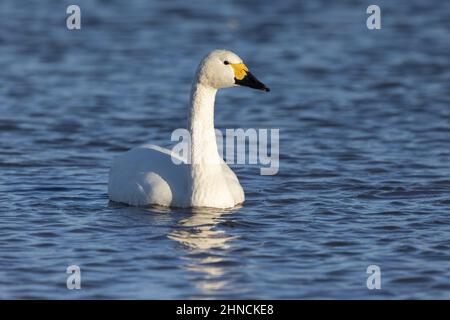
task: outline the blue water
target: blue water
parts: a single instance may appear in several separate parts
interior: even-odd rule
[[[449,1],[376,1],[382,9],[382,30],[370,31],[366,28],[366,7],[374,1],[155,1],[76,1],[82,12],[82,30],[69,32],[65,27],[66,7],[74,1],[29,1],[25,4],[4,0],[0,4],[0,298],[48,298],[52,299],[115,298],[159,299],[164,298],[287,298],[360,298],[365,299],[450,298],[450,19]],[[239,165],[233,166],[246,192],[246,204],[232,211],[147,208],[134,208],[108,202],[107,191],[108,170],[114,157],[145,142],[168,146],[172,130],[186,125],[188,95],[193,75],[201,57],[214,48],[227,48],[240,54],[257,77],[272,89],[268,94],[248,89],[228,89],[218,95],[216,107],[217,128],[280,128],[280,170],[277,176],[260,176],[258,166]],[[381,290],[366,289],[366,268],[373,263],[381,268]],[[66,267],[77,264],[81,269],[81,290],[66,289]]]

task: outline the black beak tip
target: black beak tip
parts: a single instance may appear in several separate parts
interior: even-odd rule
[[[249,72],[247,72],[246,76],[240,80],[235,78],[235,84],[242,86],[251,87],[249,88],[257,89],[262,91],[269,92],[270,90],[267,86],[259,81]]]

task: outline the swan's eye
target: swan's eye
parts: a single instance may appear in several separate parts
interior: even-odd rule
[[[230,63],[228,61],[224,61],[224,64],[227,65]]]

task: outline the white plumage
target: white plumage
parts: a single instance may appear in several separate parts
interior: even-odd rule
[[[191,136],[191,162],[181,158],[170,150],[152,145],[145,145],[135,148],[116,158],[110,171],[108,192],[110,200],[136,206],[156,205],[182,207],[204,207],[229,208],[244,202],[245,196],[242,188],[235,174],[222,159],[218,152],[214,128],[214,105],[217,89],[243,85],[268,91],[268,88],[254,78],[236,54],[223,50],[215,50],[205,57],[198,68],[191,93],[190,106],[191,110],[188,128]],[[177,159],[179,164],[175,164],[174,159]]]

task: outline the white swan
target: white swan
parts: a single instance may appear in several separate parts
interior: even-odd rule
[[[135,206],[156,205],[180,207],[203,207],[230,208],[243,202],[245,198],[243,190],[236,176],[219,155],[217,147],[214,126],[214,106],[217,89],[238,86],[245,86],[266,91],[270,91],[267,87],[256,79],[237,55],[229,51],[221,50],[214,50],[203,59],[198,68],[191,91],[190,104],[190,116],[188,128],[191,136],[191,162],[181,158],[170,150],[152,145],[145,145],[135,148],[116,158],[110,171],[108,191],[110,200]],[[175,164],[172,158],[180,160],[181,164]]]

